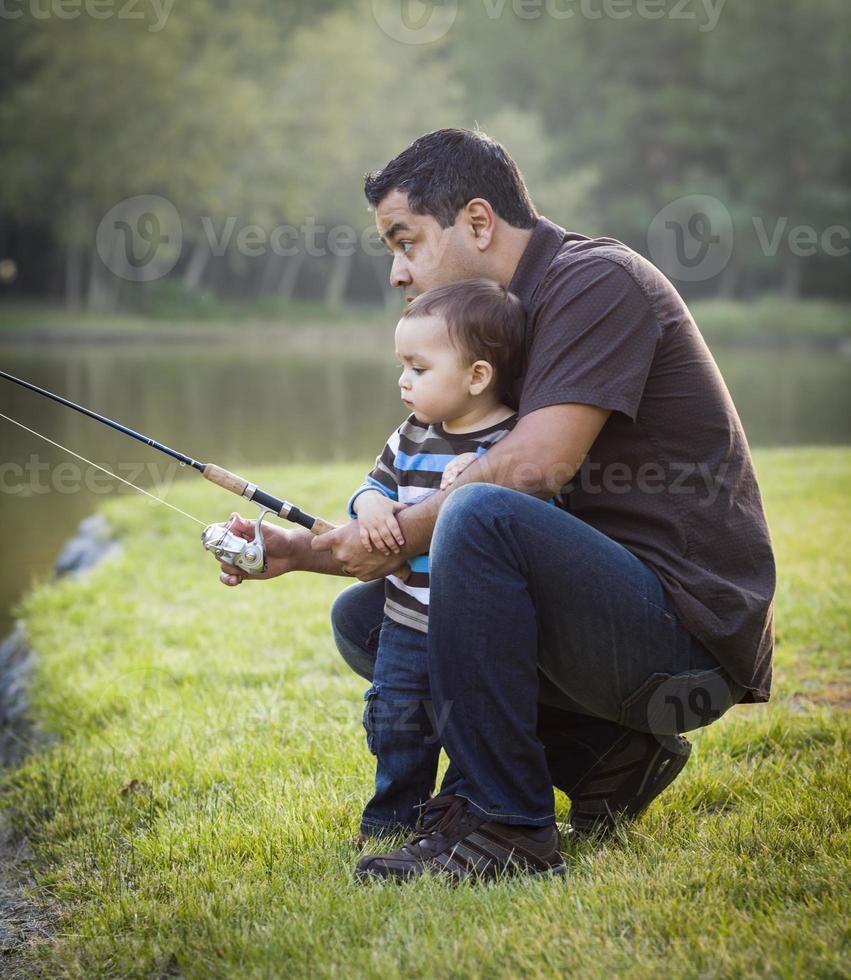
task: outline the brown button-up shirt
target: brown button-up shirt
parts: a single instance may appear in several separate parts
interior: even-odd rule
[[[520,417],[550,404],[585,403],[613,410],[581,468],[561,496],[564,508],[630,550],[657,573],[683,624],[747,691],[743,701],[768,701],[771,681],[775,566],[769,534],[746,437],[725,383],[688,309],[671,283],[649,262],[619,241],[573,235],[542,217],[535,228],[509,287],[522,301],[528,314],[526,360],[516,391]]]

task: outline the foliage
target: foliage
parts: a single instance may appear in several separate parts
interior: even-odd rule
[[[847,254],[800,257],[792,252],[787,232],[802,224],[817,233],[851,227],[851,134],[845,120],[851,99],[851,23],[843,0],[823,0],[816,10],[804,0],[721,4],[687,5],[664,0],[652,20],[632,4],[624,15],[595,16],[598,5],[522,4],[492,0],[460,5],[457,21],[444,37],[429,44],[400,44],[378,28],[373,0],[237,4],[236,0],[180,0],[160,30],[148,19],[36,16],[6,20],[0,47],[0,142],[4,179],[0,186],[0,214],[14,229],[0,243],[13,257],[21,242],[51,243],[69,250],[51,265],[64,266],[67,289],[84,266],[93,276],[100,267],[91,246],[99,219],[116,202],[142,193],[162,194],[175,204],[184,223],[185,257],[172,275],[222,296],[273,292],[319,296],[335,262],[311,258],[309,274],[291,262],[286,286],[278,286],[285,263],[262,263],[231,246],[214,259],[203,253],[202,216],[218,229],[230,218],[270,230],[281,223],[370,226],[359,181],[420,133],[444,125],[480,126],[503,140],[518,159],[543,212],[579,231],[615,236],[646,252],[648,226],[659,209],[683,194],[715,195],[729,212],[736,232],[735,255],[723,274],[704,284],[683,284],[690,298],[715,294],[731,299],[783,288],[785,294],[848,297]],[[352,291],[377,301],[384,268],[361,255]],[[30,291],[56,292],[57,284],[28,276]],[[759,241],[780,226],[783,233],[771,249]]]

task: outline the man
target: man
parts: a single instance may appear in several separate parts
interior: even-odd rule
[[[721,376],[685,304],[664,276],[639,255],[614,239],[588,239],[538,217],[518,169],[502,147],[478,131],[443,130],[423,136],[365,182],[380,234],[394,254],[391,279],[408,301],[434,286],[462,278],[491,277],[519,296],[528,314],[526,358],[516,390],[520,418],[514,430],[460,476],[452,488],[398,514],[406,543],[399,556],[364,551],[354,522],[311,541],[308,533],[278,531],[270,543],[269,577],[294,569],[352,575],[364,581],[341,594],[331,615],[338,648],[354,669],[370,678],[383,605],[382,578],[411,556],[431,551],[431,597],[429,676],[436,717],[445,719],[440,740],[451,762],[439,794],[424,808],[420,831],[400,850],[360,859],[361,876],[406,877],[437,870],[458,877],[513,871],[564,872],[554,815],[553,784],[569,794],[572,832],[605,831],[642,811],[682,770],[691,747],[679,733],[710,723],[739,701],[767,702],[770,690],[775,572],[770,541],[745,435]],[[221,580],[234,586],[248,575],[224,565]],[[544,503],[559,491],[561,508]]]

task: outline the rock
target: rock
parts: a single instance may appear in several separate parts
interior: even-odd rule
[[[58,578],[68,575],[78,575],[90,570],[103,561],[120,552],[120,545],[110,537],[109,525],[103,515],[96,514],[82,520],[74,537],[65,544],[55,564],[55,572]]]
[[[13,979],[31,976],[27,948],[35,937],[50,937],[58,912],[57,904],[48,900],[37,903],[26,895],[26,890],[36,888],[30,871],[32,856],[27,841],[12,832],[7,817],[0,810],[0,975]],[[0,646],[0,769],[20,765],[30,748],[39,741],[37,732],[28,716],[28,686],[35,664],[35,656],[28,644],[23,624],[19,620]],[[120,551],[120,545],[111,539],[108,523],[102,515],[95,515],[82,521],[75,536],[64,547],[55,566],[56,577],[82,575]]]
[[[31,739],[31,726],[26,717],[28,702],[27,685],[34,666],[34,656],[27,643],[22,622],[18,621],[9,635],[0,645],[0,766],[14,766],[19,764]]]

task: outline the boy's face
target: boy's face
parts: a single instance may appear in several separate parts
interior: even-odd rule
[[[444,230],[433,216],[416,214],[409,210],[407,193],[394,189],[379,204],[375,212],[377,230],[394,257],[390,278],[392,286],[403,289],[407,303],[429,289],[465,278],[473,278],[485,274],[486,269],[481,253],[475,246],[475,236],[470,224],[460,220]]]
[[[439,316],[404,318],[398,322],[395,336],[397,356],[402,367],[399,385],[404,404],[423,423],[441,422],[458,418],[470,409],[471,398],[481,389],[473,365],[464,365],[458,351],[450,341],[445,321]]]

